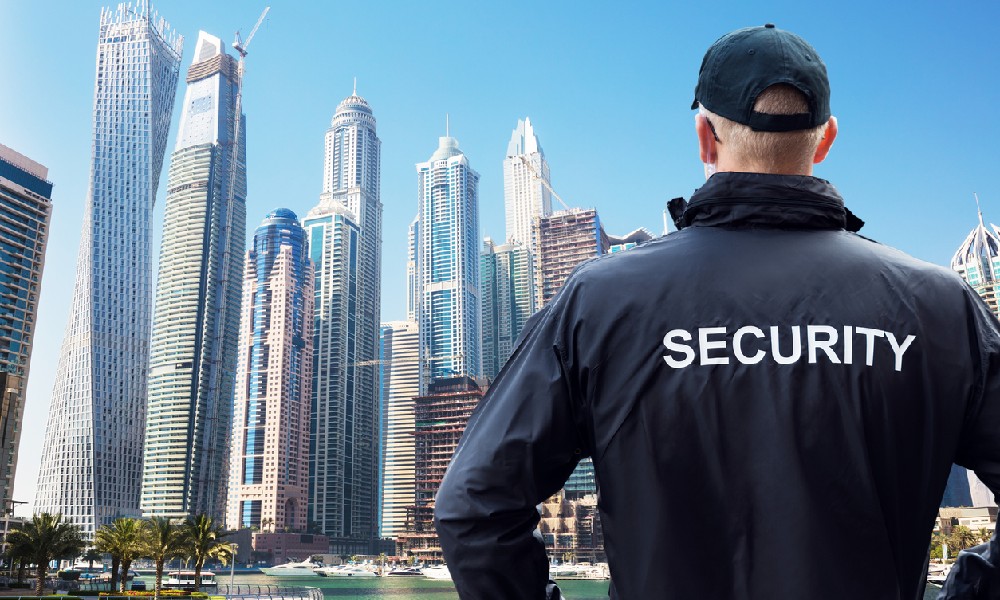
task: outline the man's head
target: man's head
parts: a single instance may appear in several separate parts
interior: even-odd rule
[[[812,166],[825,158],[836,136],[837,124],[829,109],[830,90],[825,66],[814,49],[800,37],[769,25],[738,30],[721,37],[709,48],[703,61],[692,107],[700,109],[696,122],[702,161],[721,171],[741,171],[790,174],[812,174]]]

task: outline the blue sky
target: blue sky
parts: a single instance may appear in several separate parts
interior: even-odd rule
[[[289,207],[301,216],[317,203],[321,185],[324,135],[337,104],[352,91],[353,77],[374,111],[382,144],[383,260],[383,321],[404,317],[406,227],[416,212],[416,164],[431,156],[449,113],[452,133],[480,176],[481,235],[503,238],[502,161],[516,119],[530,116],[548,158],[555,190],[572,206],[596,207],[608,232],[622,234],[641,225],[659,234],[666,200],[690,193],[703,182],[689,106],[703,51],[718,37],[731,29],[773,22],[810,40],[828,65],[840,135],[829,158],[815,173],[837,185],[850,208],[867,222],[862,234],[931,262],[945,264],[977,220],[972,192],[979,193],[986,219],[1000,222],[1000,182],[997,178],[1000,92],[998,82],[1000,5],[990,2],[943,3],[805,2],[429,2],[321,2],[272,0],[272,11],[251,45],[244,93],[248,146],[248,236],[270,208]],[[96,40],[101,3],[89,0],[59,1],[0,0],[0,142],[48,166],[54,185],[54,212],[42,290],[15,491],[17,500],[33,499],[41,444],[59,349],[67,320],[89,172]],[[265,3],[163,0],[154,6],[185,39],[182,73],[155,214],[156,246],[162,225],[164,185],[184,90],[183,81],[200,28],[231,42],[235,29],[248,33]]]

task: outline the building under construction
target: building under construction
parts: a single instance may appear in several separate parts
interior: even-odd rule
[[[556,212],[546,217],[536,217],[535,222],[537,231],[538,247],[535,273],[538,298],[537,306],[544,306],[556,294],[573,270],[582,262],[588,259],[608,253],[610,245],[608,237],[604,231],[596,210],[574,208]]]
[[[472,378],[463,376],[432,381],[429,385],[428,394],[414,398],[415,436],[414,450],[415,476],[415,504],[407,509],[405,530],[397,539],[397,554],[401,556],[413,556],[424,562],[441,562],[443,558],[440,542],[434,526],[434,501],[444,475],[472,413],[485,392],[485,387]]]

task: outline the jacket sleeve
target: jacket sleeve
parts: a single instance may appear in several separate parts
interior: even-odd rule
[[[543,543],[535,529],[539,521],[538,504],[560,489],[584,453],[574,420],[573,401],[559,342],[556,301],[529,319],[515,351],[473,413],[436,496],[435,523],[450,572],[461,598],[488,599],[536,599],[558,597],[558,589],[548,585],[548,563]]]

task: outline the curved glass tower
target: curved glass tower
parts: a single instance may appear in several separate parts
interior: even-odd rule
[[[180,517],[203,513],[221,521],[225,513],[226,467],[239,325],[242,263],[246,224],[245,118],[240,115],[239,144],[234,144],[238,75],[236,61],[225,53],[221,39],[200,31],[193,63],[190,67],[176,147],[171,159],[152,333],[141,508],[144,515]]]
[[[463,376],[480,377],[482,368],[480,331],[481,327],[478,191],[479,174],[473,170],[454,137],[439,137],[439,146],[428,161],[416,165],[418,175],[417,282],[419,288],[417,314],[420,339],[421,393],[426,393],[431,382],[438,379]]]
[[[355,92],[339,104],[325,137],[324,183],[320,203],[310,211],[304,223],[309,235],[310,255],[315,266],[314,381],[310,426],[310,521],[330,539],[331,552],[342,554],[372,553],[372,544],[378,533],[378,409],[377,368],[380,315],[381,226],[382,206],[380,199],[380,143],[371,106]]]
[[[230,529],[255,528],[267,531],[305,531],[308,475],[308,423],[312,378],[312,267],[309,260],[305,233],[293,211],[281,208],[269,213],[255,232],[252,249],[247,253],[245,262],[236,390],[234,398],[234,424],[230,458],[227,524]]]
[[[88,535],[117,516],[139,514],[150,329],[152,281],[150,231],[152,212],[169,129],[183,40],[172,33],[146,0],[131,4],[101,11],[94,103],[94,130],[90,183],[81,238],[71,312],[59,358],[42,452],[35,511],[61,513]]]

